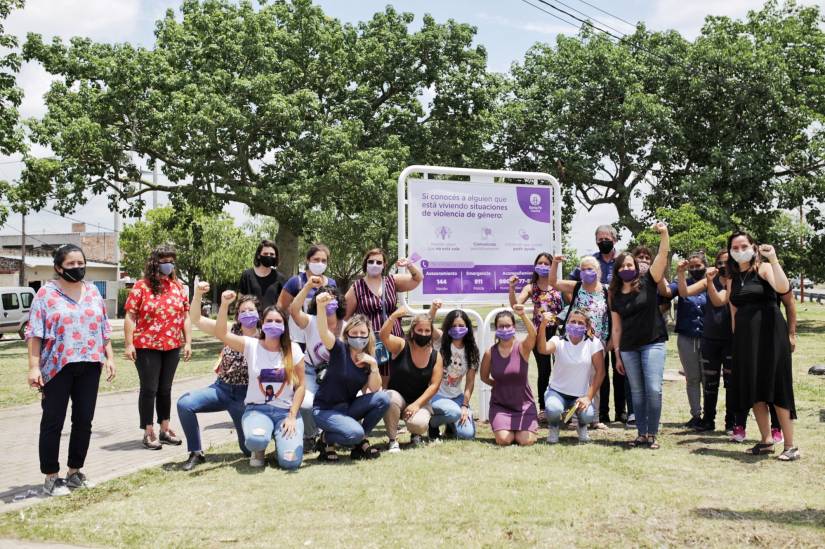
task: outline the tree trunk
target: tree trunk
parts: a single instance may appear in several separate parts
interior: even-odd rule
[[[279,221],[278,230],[275,241],[279,251],[279,263],[278,270],[287,276],[291,276],[296,273],[299,259],[299,254],[298,247],[299,237],[297,233],[285,223]]]

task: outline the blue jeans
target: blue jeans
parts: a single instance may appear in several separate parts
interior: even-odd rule
[[[324,439],[327,444],[336,444],[347,447],[355,446],[366,439],[384,415],[390,404],[388,392],[380,391],[359,396],[350,404],[342,403],[329,409],[315,407],[312,412],[316,423],[324,432]]]
[[[666,351],[665,342],[646,345],[634,351],[621,351],[622,360],[630,386],[636,421],[638,435],[657,435],[661,416],[662,400],[662,388]]]
[[[463,425],[459,423],[461,416],[461,406],[464,396],[463,394],[453,398],[443,396],[436,394],[430,401],[433,413],[429,423],[431,427],[439,427],[442,425],[451,425],[454,429],[458,438],[466,440],[473,439],[475,435],[475,426],[471,413]]]
[[[305,395],[300,408],[300,415],[304,423],[304,432],[307,437],[313,437],[317,434],[318,428],[313,417],[313,409],[314,397],[317,393],[319,388],[317,381],[315,368],[307,363],[305,363],[305,375],[304,379]]]
[[[177,411],[187,442],[188,452],[202,452],[202,445],[197,414],[224,411],[229,412],[236,430],[240,449],[245,455],[249,456],[251,452],[245,447],[243,429],[241,420],[245,409],[244,401],[248,386],[228,384],[217,378],[214,383],[207,387],[194,391],[188,392],[181,396],[177,402]]]
[[[287,438],[282,431],[282,425],[288,414],[288,410],[260,404],[248,404],[242,419],[246,446],[250,451],[255,452],[265,451],[274,434],[276,449],[277,460],[280,467],[289,470],[296,469],[301,465],[303,454],[303,422],[299,414],[296,420],[295,433]]]
[[[578,397],[565,395],[548,387],[544,396],[546,408],[545,409],[547,420],[549,425],[555,427],[560,426],[563,412],[575,403]],[[595,410],[592,403],[583,411],[576,411],[579,425],[589,425],[595,420]]]

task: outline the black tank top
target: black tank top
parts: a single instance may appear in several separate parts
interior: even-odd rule
[[[429,385],[436,361],[437,352],[434,348],[431,353],[426,368],[417,368],[413,361],[411,353],[411,343],[407,342],[403,351],[390,361],[390,378],[388,389],[397,391],[409,405],[420,397]]]

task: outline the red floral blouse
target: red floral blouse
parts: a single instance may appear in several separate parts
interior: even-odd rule
[[[180,282],[167,278],[161,278],[161,292],[155,296],[152,292],[150,286],[145,279],[141,279],[135,284],[128,297],[125,306],[126,312],[134,315],[136,319],[136,327],[133,340],[135,348],[167,351],[184,346],[185,340],[183,329],[185,320],[189,310],[189,305],[186,294]]]

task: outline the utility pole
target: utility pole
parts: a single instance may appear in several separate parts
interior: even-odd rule
[[[116,280],[120,280],[121,276],[120,275],[121,264],[119,240],[120,224],[120,215],[117,206],[114,210],[114,253],[116,265]],[[116,187],[120,190],[120,183],[116,183]]]
[[[156,160],[154,164],[152,175],[153,186],[156,188],[153,191],[153,209],[156,209],[158,205],[158,193],[157,188],[159,176],[159,170],[158,161]]]
[[[22,214],[21,229],[21,264],[19,274],[19,286],[26,286],[25,282],[26,280],[25,275],[26,247],[26,217],[25,213]]]
[[[804,224],[803,203],[800,203],[799,211],[800,219],[800,251],[804,251],[804,231],[801,229],[804,229]],[[800,303],[804,303],[805,288],[804,285],[804,271],[800,268]]]

